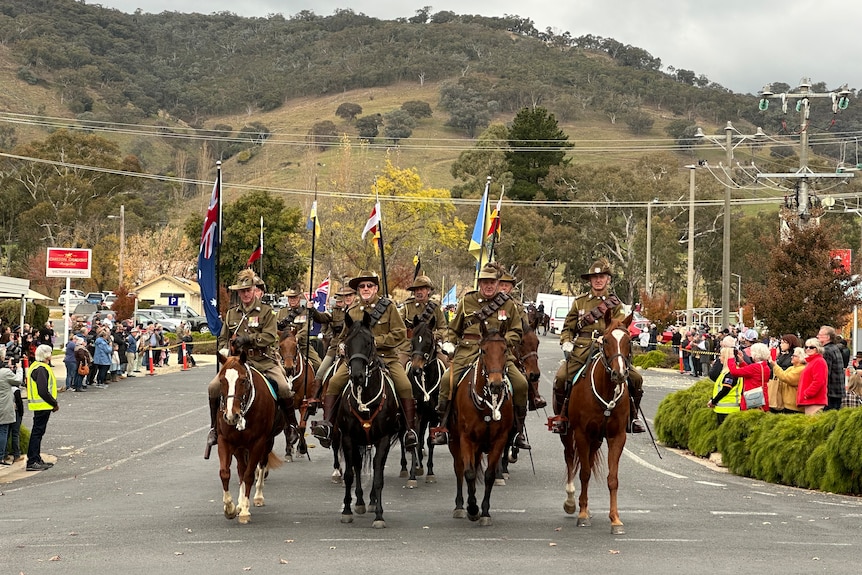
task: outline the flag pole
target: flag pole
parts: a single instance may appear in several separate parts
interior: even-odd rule
[[[486,179],[486,183],[483,195],[484,201],[480,201],[479,213],[477,216],[477,226],[480,216],[481,218],[481,238],[480,243],[479,256],[476,267],[475,286],[478,290],[478,284],[479,276],[482,266],[482,261],[484,253],[485,237],[485,225],[487,217],[487,197],[490,189],[491,177],[489,174]]]
[[[317,179],[315,176],[315,194],[312,207],[311,222],[312,227],[311,232],[311,254],[308,296],[311,300],[314,287],[313,279],[314,273],[314,261],[316,244],[317,228]],[[305,359],[308,360],[310,348],[311,319],[312,313],[306,304],[306,332]]]
[[[389,297],[386,267],[385,260],[384,246],[382,226],[382,210],[379,201],[379,193],[375,185],[376,206],[378,213],[378,221],[377,225],[378,237],[378,245],[380,253],[381,265],[381,277],[383,292],[383,297]]]
[[[216,309],[220,316],[221,309],[220,300],[221,300],[220,259],[221,245],[223,238],[223,224],[222,197],[223,193],[222,184],[222,176],[221,167],[222,163],[219,159],[216,163],[217,170],[216,183],[218,190],[218,196],[217,200],[218,204],[218,246],[215,256],[215,272],[216,304]],[[220,365],[218,361],[215,362],[216,375],[220,372]],[[221,334],[216,334],[217,339]],[[218,355],[218,348],[216,352]]]
[[[496,240],[499,234],[500,225],[499,227],[501,207],[502,201],[504,194],[504,185],[501,185],[501,195],[496,207],[495,211],[497,215],[497,223],[494,231],[491,238],[491,243],[489,251],[489,261],[494,261],[494,255]]]
[[[259,266],[260,270],[259,275],[262,280],[264,276],[264,265],[263,261],[264,251],[264,244],[263,246],[264,238],[264,219],[261,214],[260,221],[260,234],[259,238],[260,248],[260,262]]]

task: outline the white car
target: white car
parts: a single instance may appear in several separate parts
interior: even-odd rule
[[[59,296],[58,301],[59,305],[65,306],[68,298],[70,307],[73,307],[80,303],[84,301],[85,295],[81,290],[77,290],[73,289],[68,291],[68,294],[66,289],[62,289]]]

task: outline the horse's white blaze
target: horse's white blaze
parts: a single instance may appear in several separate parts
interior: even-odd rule
[[[233,368],[225,370],[224,376],[228,384],[227,400],[225,414],[231,414],[233,410],[234,397],[236,392],[236,383],[239,378],[239,374],[237,370]]]
[[[626,369],[626,367],[623,356],[617,355],[613,361],[613,366],[618,373],[623,373]],[[618,349],[620,349],[622,340],[625,335],[624,331],[619,329],[615,329],[611,334],[613,338],[618,344]]]

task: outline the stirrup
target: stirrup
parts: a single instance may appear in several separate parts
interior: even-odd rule
[[[314,422],[311,432],[313,436],[317,439],[321,447],[328,448],[331,446],[331,436],[332,424],[324,420]]]
[[[513,443],[514,447],[519,448],[517,449],[531,450],[531,446],[527,441],[526,437],[523,432],[516,435]]]
[[[448,431],[446,427],[434,427],[430,429],[431,435],[431,443],[434,445],[438,445],[440,446],[447,445],[449,441],[449,435]]]
[[[418,445],[418,440],[416,432],[412,429],[408,429],[405,433],[403,438],[404,440],[404,448],[410,450],[415,449]]]
[[[556,415],[548,418],[547,424],[548,430],[554,433],[559,434],[566,434],[568,427],[568,418],[563,415]]]
[[[204,455],[204,459],[208,460],[210,458],[212,447],[217,444],[217,433],[215,429],[216,428],[212,428],[207,436],[207,440]]]
[[[627,433],[646,433],[646,428],[643,423],[638,417],[634,419],[629,421],[626,429]]]

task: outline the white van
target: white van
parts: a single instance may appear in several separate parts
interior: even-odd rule
[[[552,333],[559,334],[562,330],[566,317],[570,311],[574,296],[557,296],[557,299],[553,300],[551,304],[549,313],[550,317],[549,328]]]

